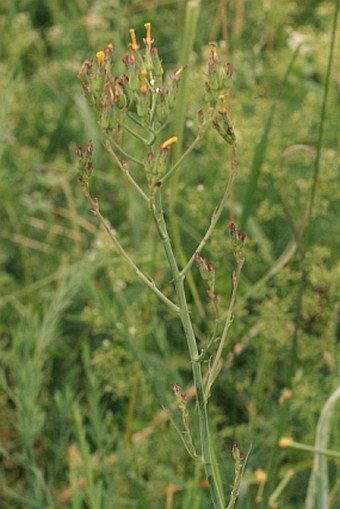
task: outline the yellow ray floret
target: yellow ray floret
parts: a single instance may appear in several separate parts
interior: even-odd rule
[[[100,51],[96,53],[97,62],[100,68],[101,67],[104,65],[105,61],[105,55],[104,51]]]
[[[173,136],[164,142],[163,143],[161,146],[161,149],[165,149],[178,141],[178,137],[177,136]]]

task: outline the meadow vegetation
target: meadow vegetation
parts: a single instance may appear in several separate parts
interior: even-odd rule
[[[224,507],[208,486],[209,470],[201,460],[203,415],[197,382],[199,364],[205,383],[213,462],[216,491],[224,493],[223,505],[245,509],[336,509],[340,504],[340,263],[339,167],[340,43],[337,25],[339,1],[311,1],[253,2],[249,0],[224,1],[100,0],[52,1],[3,0],[0,7],[0,192],[1,196],[0,271],[0,507],[6,509],[129,509],[205,509]],[[114,96],[118,89],[104,88],[116,107],[132,106],[132,117],[112,124],[89,91],[88,84],[98,92],[107,62],[123,77],[134,51],[133,27],[141,49],[156,44],[167,87],[177,86],[171,108],[158,111],[157,124],[151,124],[134,95]],[[179,319],[176,275],[166,263],[172,260],[166,229],[180,270],[185,270],[188,315]],[[201,356],[198,362],[188,351],[184,329],[190,320]],[[223,70],[223,87],[212,94],[209,71],[218,61]],[[200,244],[217,209],[219,218],[204,245]],[[218,366],[214,363],[226,323],[226,340]],[[149,74],[144,84],[138,73],[137,94],[142,86],[149,93]],[[235,474],[235,467],[242,470],[242,483]],[[184,160],[171,172],[184,153]],[[163,205],[157,200],[162,189]]]

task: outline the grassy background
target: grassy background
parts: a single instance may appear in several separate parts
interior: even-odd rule
[[[202,472],[187,456],[173,428],[162,414],[162,407],[171,404],[171,386],[175,381],[185,387],[190,383],[190,370],[180,325],[135,278],[116,255],[90,213],[77,183],[73,149],[92,137],[96,148],[95,192],[124,245],[145,270],[164,286],[169,282],[162,252],[143,206],[123,180],[102,148],[99,128],[85,104],[76,76],[83,61],[112,41],[119,56],[126,49],[128,29],[133,26],[141,38],[144,21],[151,21],[160,53],[169,71],[179,67],[186,2],[154,0],[120,2],[116,0],[41,1],[5,0],[0,5],[0,205],[1,209],[0,256],[0,408],[0,501],[3,508],[210,508],[210,503]],[[248,234],[245,267],[226,361],[210,403],[226,494],[232,479],[231,443],[236,439],[244,450],[253,445],[239,504],[240,508],[268,507],[269,498],[290,470],[294,474],[278,499],[280,509],[303,508],[314,455],[277,446],[278,438],[288,435],[305,444],[314,445],[317,421],[327,399],[339,385],[340,306],[339,127],[340,77],[338,64],[332,70],[315,204],[302,244],[301,227],[312,190],[334,6],[332,1],[232,2],[203,0],[187,78],[188,90],[184,145],[193,138],[193,122],[201,103],[208,43],[213,40],[226,42],[224,51],[234,68],[231,107],[239,141],[240,172],[235,189],[236,220]],[[229,172],[225,145],[210,131],[205,141],[192,154],[181,174],[176,208],[184,250],[188,257],[207,226]],[[229,301],[233,255],[226,233],[231,212],[227,209],[205,252],[216,266],[218,291],[225,307]],[[329,509],[340,507],[339,461],[329,460]],[[329,449],[340,449],[339,404],[330,421]],[[214,317],[208,307],[203,315],[193,309],[199,337],[204,337]],[[266,471],[268,478],[261,501],[259,470]],[[197,274],[193,271],[202,304],[208,301]],[[339,36],[335,46],[334,63],[340,59]],[[282,401],[283,389],[291,388],[292,398]]]

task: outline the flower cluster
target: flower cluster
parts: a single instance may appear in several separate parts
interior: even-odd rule
[[[230,87],[230,79],[232,75],[232,67],[230,63],[225,64],[220,60],[216,43],[210,43],[210,57],[208,61],[208,78],[205,84],[206,93],[208,99],[213,100],[216,96],[216,94],[225,93]]]
[[[213,120],[213,126],[221,137],[230,145],[235,146],[236,144],[236,138],[234,128],[229,114],[227,109],[225,105],[225,95],[221,94],[219,98],[220,102],[220,107],[217,115]]]
[[[217,113],[212,120],[213,126],[221,137],[230,145],[235,146],[236,144],[236,138],[233,125],[225,103],[226,96],[231,85],[232,67],[230,63],[225,63],[220,60],[218,53],[218,49],[216,43],[210,43],[210,56],[208,63],[207,81],[205,83],[206,100],[209,104],[214,106],[219,103],[219,108]],[[199,118],[199,125],[203,118],[202,111]]]
[[[124,74],[117,75],[112,72],[115,66],[113,46],[109,44],[104,51],[98,51],[96,55],[96,62],[85,60],[78,75],[88,102],[97,112],[100,125],[105,132],[121,133],[126,121],[128,114],[132,114],[136,119],[142,121],[146,125],[159,127],[166,122],[169,114],[175,103],[180,76],[185,67],[182,67],[165,82],[163,66],[153,39],[151,35],[151,23],[145,23],[146,34],[143,40],[142,48],[138,41],[134,29],[129,29],[130,41],[128,48],[128,53],[121,59],[125,70]]]
[[[239,227],[234,223],[230,223],[229,228],[229,232],[233,243],[235,248],[242,248],[246,240],[246,234],[242,232],[240,232]]]

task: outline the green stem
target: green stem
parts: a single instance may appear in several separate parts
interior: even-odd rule
[[[233,274],[233,288],[230,303],[228,309],[224,327],[217,351],[210,369],[208,378],[205,389],[205,399],[208,400],[210,393],[211,388],[218,375],[220,370],[221,362],[220,362],[225,344],[233,319],[236,301],[242,268],[244,264],[245,259],[242,253],[238,252],[235,254],[236,258],[237,264],[235,272]]]
[[[139,166],[144,167],[144,163],[130,154],[125,151],[121,146],[116,143],[112,137],[109,139],[107,139],[107,141],[105,145],[105,147],[108,151],[108,147],[113,148],[108,144],[112,144],[115,148],[121,154],[127,159],[133,162]],[[119,160],[116,155],[116,160],[120,161]]]
[[[293,442],[285,447],[290,448],[291,448],[304,451],[327,456],[331,458],[340,459],[340,452],[334,451],[329,449],[325,449],[317,447],[311,446],[297,442]]]
[[[183,161],[191,152],[201,139],[201,134],[199,134],[189,146],[181,156],[165,175],[161,178],[161,182],[164,183],[173,173],[180,166]]]
[[[143,129],[147,131],[154,136],[155,136],[155,132],[154,129],[145,123],[141,122],[137,116],[137,115],[129,113],[128,114],[128,118],[131,119],[134,123],[138,125]]]
[[[236,150],[233,146],[232,153],[232,167],[225,191],[223,195],[220,203],[212,215],[209,227],[203,237],[190,259],[182,270],[180,275],[184,276],[191,267],[195,259],[195,255],[197,252],[200,253],[209,239],[214,230],[219,219],[225,207],[227,201],[230,195],[233,185],[235,179],[238,171],[236,155]]]
[[[185,292],[184,279],[179,270],[173,250],[164,217],[161,200],[161,192],[159,188],[150,202],[151,209],[168,261],[171,270],[179,305],[179,314],[186,338],[192,369],[194,384],[196,389],[201,449],[201,455],[207,479],[209,482],[213,503],[215,509],[224,509],[225,505],[218,480],[217,467],[213,462],[213,453],[209,430],[207,403],[204,393],[204,386],[201,365],[197,360],[199,356],[197,344],[191,320]]]
[[[112,148],[108,139],[105,144],[105,148],[110,154],[121,170],[121,171],[125,173],[126,177],[131,184],[136,190],[140,196],[142,196],[143,200],[148,202],[149,200],[148,196],[146,195],[142,189],[133,178],[129,172],[128,168],[122,164],[118,157]]]
[[[132,129],[126,124],[125,123],[124,129],[127,131],[134,137],[143,143],[144,145],[148,145],[148,141]]]

